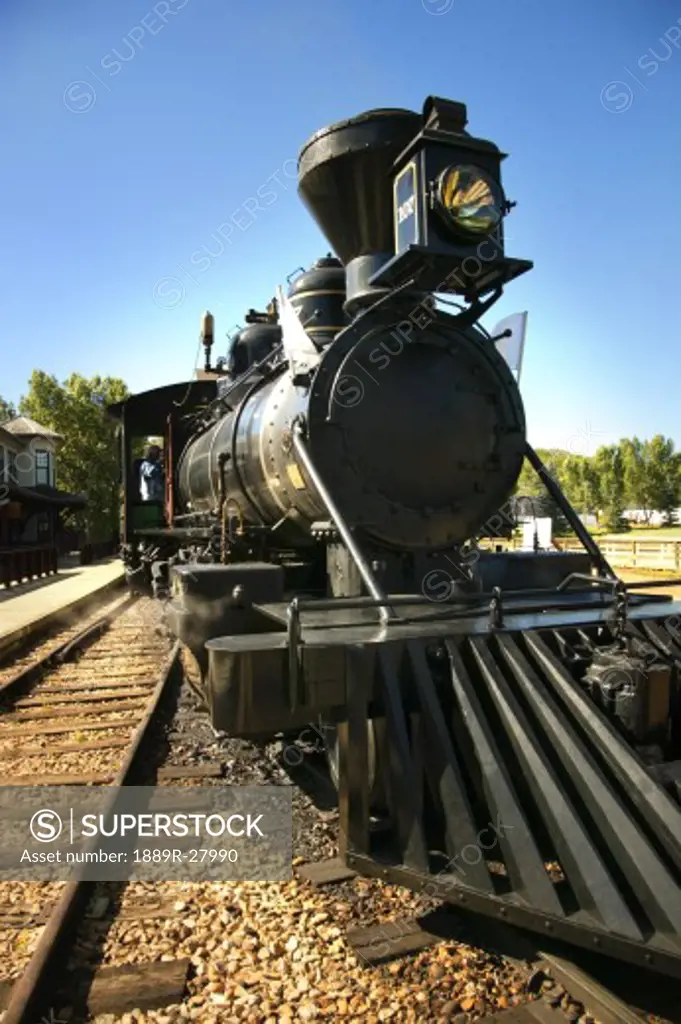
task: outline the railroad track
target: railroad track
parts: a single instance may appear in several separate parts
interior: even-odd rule
[[[315,871],[327,880],[305,879],[305,865],[299,865],[292,883],[105,883],[74,887],[44,883],[40,899],[5,903],[5,927],[38,940],[25,956],[24,973],[9,993],[3,1024],[57,1020],[67,1006],[74,1020],[162,1007],[165,1020],[255,1021],[317,1018],[412,1022],[482,1020],[501,1022],[576,1021],[587,1012],[602,1023],[640,1021],[642,1017],[624,995],[572,959],[570,952],[521,946],[516,932],[483,934],[484,921],[425,913],[417,895],[360,877],[323,857],[334,843],[335,815],[328,803],[328,788],[320,785],[320,754],[305,744],[303,762],[311,761],[311,783],[293,797],[296,850],[311,851]],[[45,734],[14,746],[11,763],[0,759],[0,767],[36,784],[42,777],[119,778],[126,762],[135,762],[129,744],[136,735],[146,768],[152,766],[148,732],[163,731],[167,749],[154,752],[159,784],[253,784],[277,781],[282,752],[215,736],[194,695],[184,690],[178,708],[166,706],[164,725],[154,729],[161,716],[148,715],[146,728],[140,728],[154,694],[168,693],[169,647],[154,631],[154,614],[144,620],[144,643],[134,646],[134,616],[143,606],[123,601],[106,622],[88,622],[82,637],[61,637],[60,650],[28,684],[15,682],[10,690],[12,715],[50,709],[50,714],[11,722],[7,713],[0,720],[0,753],[6,749],[2,729],[70,728],[89,720],[103,728]],[[127,690],[144,694],[135,707],[119,711],[115,726],[106,726],[112,702],[136,701]],[[68,967],[69,984],[55,996],[55,965]],[[91,711],[54,720],[52,716],[89,706]],[[59,751],[59,763],[52,761],[54,743],[79,749]],[[152,633],[159,645],[145,664]],[[322,792],[319,809],[310,801]],[[3,928],[0,886],[0,936]]]
[[[0,702],[10,696],[14,688],[29,687],[51,663],[56,662],[71,644],[93,627],[104,628],[110,616],[115,616],[119,610],[130,603],[129,595],[122,595],[103,603],[96,598],[76,616],[72,614],[70,625],[58,624],[36,631],[0,652]]]
[[[639,1024],[643,1021],[676,1024],[681,1020],[681,985],[678,981],[628,966],[624,972],[620,963],[605,957],[579,951],[562,943],[537,941],[537,937],[488,919],[461,914],[458,908],[443,905],[418,917],[396,918],[371,925],[352,928],[345,933],[346,942],[366,968],[376,970],[398,964],[401,957],[417,957],[425,951],[456,943],[517,968],[516,978],[522,978],[522,1000],[519,1005],[481,1014],[482,1004],[473,984],[450,1010],[463,1009],[457,1020],[477,1019],[486,1024],[561,1024],[592,1021],[602,1024]],[[340,892],[356,875],[339,858],[326,861],[299,864],[297,875],[314,888],[336,889]],[[432,1020],[450,1020],[445,1014]]]
[[[471,993],[458,1003],[476,1018],[490,1024],[528,1024],[592,1020],[602,1024],[639,1024],[643,1021],[681,1023],[681,982],[628,965],[624,971],[621,963],[556,942],[540,941],[538,936],[480,916],[462,915],[457,907],[439,905],[419,916],[395,919],[347,930],[345,938],[361,962],[372,969],[453,941],[486,951],[517,967],[524,979],[525,1003],[482,1016],[475,1013],[477,1001]],[[295,782],[310,794],[321,817],[327,821],[329,785],[320,768],[323,743],[297,745],[295,740],[276,749],[275,756]],[[335,857],[297,865],[296,874],[314,888],[336,889],[340,893],[357,875],[341,860]]]
[[[140,779],[140,757],[150,725],[169,681],[177,657],[160,627],[160,611],[151,603],[123,597],[86,622],[84,627],[62,631],[31,653],[2,680],[0,724],[0,771],[6,786],[110,785],[118,788]],[[54,968],[65,961],[69,935],[88,907],[95,886],[80,879],[64,883],[1,883],[0,898],[5,897],[5,917],[27,908],[44,923],[35,948],[15,962],[13,974],[23,966],[22,973],[5,984],[3,1024],[31,1024],[53,1011]]]

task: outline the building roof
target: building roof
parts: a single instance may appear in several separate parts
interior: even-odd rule
[[[19,416],[7,421],[2,424],[2,429],[18,437],[35,437],[37,436],[57,440],[61,439],[61,435],[52,430],[25,416]]]
[[[16,436],[5,430],[4,426],[0,426],[0,443],[12,443],[21,446],[20,439]]]
[[[13,501],[19,501],[33,507],[54,506],[65,508],[84,508],[88,502],[87,494],[74,494],[43,485],[27,488],[10,483],[8,490],[8,500]]]

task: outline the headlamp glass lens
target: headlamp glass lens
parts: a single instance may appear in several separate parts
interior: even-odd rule
[[[501,221],[503,210],[503,200],[500,187],[481,169],[471,165],[451,167],[444,171],[440,177],[438,194],[441,205],[456,228],[469,235],[480,236],[489,234]]]

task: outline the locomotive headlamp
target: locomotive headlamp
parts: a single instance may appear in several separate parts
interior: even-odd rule
[[[405,286],[424,291],[461,294],[469,301],[489,305],[499,297],[505,284],[531,268],[531,262],[506,256],[503,221],[513,204],[506,201],[501,182],[501,164],[505,156],[493,142],[474,137],[466,131],[467,117],[465,104],[430,96],[424,106],[421,129],[401,151],[392,165],[393,183],[392,212],[394,253],[374,271],[369,280],[371,286],[380,288]]]
[[[442,213],[450,226],[459,234],[470,237],[481,238],[487,236],[500,224],[503,214],[504,201],[500,186],[485,172],[471,164],[448,167],[439,177],[436,187],[436,200]]]

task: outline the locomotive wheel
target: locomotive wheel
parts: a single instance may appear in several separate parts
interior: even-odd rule
[[[369,719],[367,725],[368,768],[369,780],[370,810],[375,813],[383,811],[386,805],[385,787],[382,767],[383,763],[382,752],[382,746],[383,724]],[[340,771],[339,742],[336,724],[329,720],[322,720],[321,724],[323,731],[329,774],[337,791],[339,787]]]

